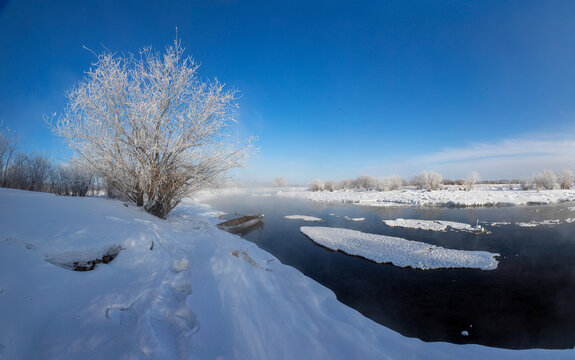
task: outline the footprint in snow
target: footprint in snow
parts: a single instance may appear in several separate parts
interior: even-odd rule
[[[111,320],[117,325],[124,327],[130,327],[134,326],[137,322],[137,312],[130,307],[119,307],[113,306],[115,307],[109,307],[106,311],[106,318]]]

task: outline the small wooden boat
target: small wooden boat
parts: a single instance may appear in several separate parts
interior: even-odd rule
[[[237,233],[241,232],[246,229],[254,226],[260,223],[265,215],[261,214],[256,215],[249,215],[243,216],[236,218],[217,224],[217,227],[223,230],[227,231],[231,233]]]

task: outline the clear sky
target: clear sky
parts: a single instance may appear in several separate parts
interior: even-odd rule
[[[240,134],[257,136],[260,150],[248,163],[248,169],[235,172],[240,179],[267,181],[281,175],[291,182],[305,183],[314,178],[339,179],[367,174],[379,177],[396,174],[409,177],[422,170],[435,170],[450,178],[464,177],[477,170],[483,179],[522,177],[547,168],[575,170],[575,1],[341,1],[126,1],[110,0],[88,1],[64,1],[0,0],[0,120],[19,134],[21,151],[61,153],[65,145],[52,137],[41,116],[62,111],[66,102],[65,94],[89,68],[95,56],[82,48],[83,44],[99,53],[105,48],[115,52],[135,52],[146,44],[160,50],[174,40],[176,27],[188,54],[201,63],[200,77],[216,78],[240,91]]]

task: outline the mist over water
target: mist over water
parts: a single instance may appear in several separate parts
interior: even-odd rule
[[[444,341],[461,344],[470,343],[513,349],[540,348],[561,349],[575,346],[575,263],[575,223],[521,227],[514,223],[555,219],[564,220],[575,216],[575,212],[568,208],[575,205],[568,203],[545,206],[452,209],[444,208],[377,208],[340,204],[329,204],[302,200],[246,194],[226,196],[208,201],[214,209],[231,213],[265,213],[264,225],[242,236],[275,256],[283,263],[292,266],[335,292],[338,299],[371,319],[408,337],[416,337],[425,341]],[[498,269],[490,271],[469,269],[417,270],[372,262],[317,246],[299,231],[300,226],[322,226],[346,228],[424,242],[448,248],[467,250],[483,250],[500,254]],[[479,220],[492,234],[476,234],[456,231],[438,232],[388,227],[380,220],[396,218],[452,220],[472,224]],[[285,215],[307,215],[322,218],[323,222],[310,222],[286,219]],[[510,225],[490,226],[491,222],[510,221]],[[364,218],[366,221],[351,221],[345,218]]]

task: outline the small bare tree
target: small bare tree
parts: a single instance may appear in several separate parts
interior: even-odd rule
[[[558,181],[561,188],[562,189],[570,189],[570,188],[573,183],[573,172],[570,170],[564,170],[559,174],[558,179]]]
[[[3,128],[1,123],[0,125],[0,187],[6,187],[8,179],[7,178],[7,172],[10,167],[17,144],[17,140],[14,134],[10,130],[9,128]]]
[[[480,178],[478,173],[476,172],[472,172],[468,177],[466,181],[466,190],[468,191],[472,190],[474,186]]]
[[[108,187],[108,191],[142,206],[151,214],[164,218],[187,194],[208,186],[218,185],[225,170],[242,165],[250,149],[249,142],[245,147],[233,140],[230,127],[237,119],[237,91],[225,90],[224,85],[217,80],[203,81],[197,77],[198,65],[189,57],[184,57],[180,43],[177,39],[172,46],[167,47],[164,54],[155,53],[150,47],[140,50],[139,55],[122,56],[106,53],[97,56],[97,60],[83,81],[67,95],[69,101],[64,115],[56,119],[48,119],[54,133],[64,138],[97,172]]]

